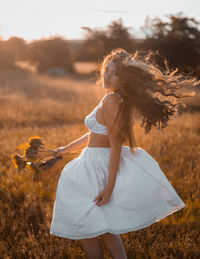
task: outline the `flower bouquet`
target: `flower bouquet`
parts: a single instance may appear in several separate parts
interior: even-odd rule
[[[23,149],[24,151],[24,155],[14,154],[16,155],[11,155],[11,158],[14,164],[15,168],[18,168],[18,172],[19,172],[26,167],[33,173],[34,173],[33,180],[35,181],[39,181],[48,180],[63,164],[63,157],[58,155],[58,151],[55,149],[50,148],[44,145],[39,136],[29,137],[29,142],[23,144],[18,147],[18,149]]]

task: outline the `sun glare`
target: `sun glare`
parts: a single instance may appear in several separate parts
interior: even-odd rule
[[[104,28],[112,21],[122,18],[124,25],[132,27],[139,31],[141,26],[144,25],[145,18],[147,15],[151,17],[157,16],[161,17],[170,13],[176,13],[181,11],[188,15],[199,18],[200,14],[195,10],[200,10],[200,2],[197,0],[193,0],[192,4],[185,0],[180,0],[176,1],[170,0],[166,2],[161,2],[157,0],[154,0],[150,2],[143,0],[137,2],[130,0],[121,1],[117,2],[113,0],[107,1],[94,1],[90,0],[80,1],[77,0],[73,1],[60,0],[56,1],[49,1],[45,0],[41,1],[37,0],[27,1],[23,0],[15,1],[8,0],[1,3],[0,14],[0,36],[6,39],[12,36],[16,36],[24,38],[29,41],[35,39],[48,37],[56,35],[61,35],[70,39],[79,39],[84,37],[84,32],[82,26],[94,28],[95,27],[100,27]]]

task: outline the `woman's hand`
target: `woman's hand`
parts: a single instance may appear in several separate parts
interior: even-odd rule
[[[66,150],[68,149],[65,147],[57,147],[59,148],[55,149],[56,152],[55,157],[63,157],[63,155],[64,155],[68,152]]]
[[[111,193],[112,193],[109,189],[105,188],[104,190],[99,193],[97,197],[93,200],[94,202],[97,201],[96,204],[98,206],[100,206],[106,203],[110,200]]]

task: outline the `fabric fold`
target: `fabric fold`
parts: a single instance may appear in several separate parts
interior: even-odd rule
[[[122,146],[120,164],[112,194],[109,201],[105,204],[101,206],[97,206],[94,199],[104,187],[108,179],[109,174],[110,148],[104,147],[85,147],[79,156],[66,164],[61,173],[58,183],[54,205],[50,233],[54,235],[71,239],[84,239],[98,236],[108,232],[115,234],[120,234],[138,230],[147,227],[154,223],[183,208],[185,204],[179,196],[162,171],[158,163],[153,157],[140,147],[135,147],[135,155],[131,152],[128,146]]]

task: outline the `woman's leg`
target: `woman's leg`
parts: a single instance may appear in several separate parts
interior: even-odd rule
[[[101,238],[103,242],[103,243],[108,251],[109,251],[113,259],[127,259],[126,251],[122,240],[120,235],[118,235],[110,233],[106,233],[102,235],[101,234]]]
[[[88,259],[102,259],[104,258],[103,251],[101,247],[100,243],[97,237],[94,238],[84,239],[79,240],[81,241],[80,242],[83,248],[86,253]]]

